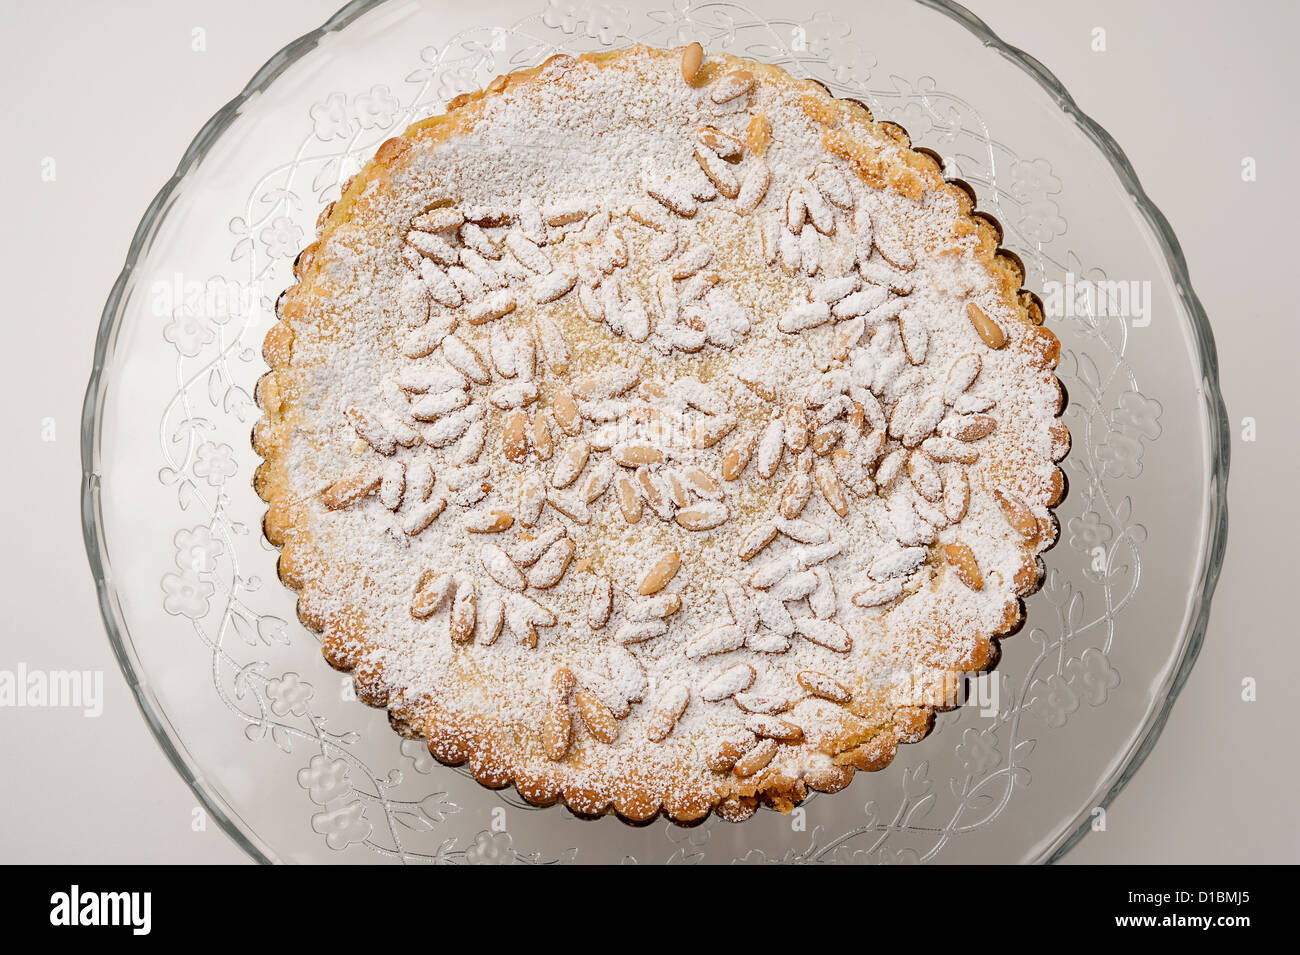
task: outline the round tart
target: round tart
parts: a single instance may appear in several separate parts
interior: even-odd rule
[[[642,47],[551,61],[495,81],[387,142],[321,217],[318,240],[302,251],[264,347],[271,370],[259,385],[257,492],[270,504],[263,526],[306,625],[320,632],[326,660],[353,673],[360,700],[388,708],[393,726],[493,788],[513,784],[528,801],[632,819],[746,818],[761,803],[788,810],[811,790],[834,791],[928,733],[935,710],[954,706],[962,677],[989,668],[1043,574],[1038,554],[1054,543],[1068,433],[1058,418],[1065,398],[1053,372],[1059,349],[1013,255],[998,251],[999,229],[898,127],[777,68],[692,47],[670,51]]]

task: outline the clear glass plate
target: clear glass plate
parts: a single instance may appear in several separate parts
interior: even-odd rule
[[[145,216],[105,309],[84,414],[84,528],[108,632],[157,740],[214,816],[255,859],[285,861],[617,862],[883,862],[1055,860],[1093,826],[1153,744],[1198,651],[1225,544],[1228,447],[1212,337],[1169,225],[1146,197],[1120,150],[1033,58],[1004,45],[964,9],[939,2],[830,3],[829,10],[802,18],[790,4],[674,1],[661,7],[568,0],[494,0],[469,6],[400,1],[350,4],[322,28],[280,51],[201,132]],[[780,64],[864,102],[943,158],[947,174],[971,183],[1047,304],[1050,324],[1061,338],[1074,448],[1064,465],[1070,484],[1044,590],[1030,600],[1027,627],[1004,644],[1001,666],[976,686],[973,704],[940,716],[934,734],[836,795],[815,797],[789,817],[765,810],[739,826],[713,820],[693,828],[579,820],[560,808],[533,810],[510,791],[492,792],[392,732],[383,714],[349,699],[350,681],[323,663],[315,636],[300,625],[259,527],[264,508],[251,489],[253,385],[265,369],[259,351],[276,300],[321,208],[384,139],[500,73],[537,63],[555,52],[691,41]]]

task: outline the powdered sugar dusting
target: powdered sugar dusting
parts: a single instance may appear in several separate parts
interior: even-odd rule
[[[723,64],[689,87],[674,54],[636,49],[609,59],[556,64],[468,108],[453,130],[434,124],[408,132],[409,149],[371,171],[343,214],[330,219],[297,299],[291,397],[285,497],[305,503],[290,538],[302,542],[307,585],[321,609],[358,608],[368,622],[364,656],[382,667],[394,710],[499,728],[515,772],[563,790],[701,792],[708,803],[764,792],[765,781],[834,780],[848,750],[891,732],[896,709],[921,704],[946,674],[984,665],[987,637],[1006,629],[1008,608],[1035,576],[1028,559],[1051,540],[1057,386],[1016,303],[990,266],[952,191],[883,189],[823,145],[828,127],[871,145],[884,167],[900,164],[904,147],[847,112],[827,124],[827,98],[777,71]],[[1006,333],[1006,347],[989,348],[966,314],[972,301]],[[421,586],[442,573],[452,581],[445,603],[416,616]],[[970,549],[982,586],[975,590],[948,567],[952,544]],[[614,596],[607,624],[590,607],[609,586]],[[646,589],[650,567],[674,567],[665,583]],[[756,116],[771,132],[755,142]]]

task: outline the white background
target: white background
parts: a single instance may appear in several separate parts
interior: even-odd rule
[[[0,385],[0,495],[4,517],[0,558],[0,668],[103,669],[106,700],[99,720],[60,709],[0,709],[0,862],[242,862],[246,857],[215,827],[191,831],[195,798],[155,744],[111,655],[83,550],[79,514],[79,416],[100,313],[140,217],[202,124],[280,47],[329,18],[340,0],[198,0],[116,3],[8,1],[0,8],[2,122],[0,252],[4,323]],[[1289,163],[1296,158],[1297,6],[1287,2],[1098,2],[1073,4],[972,0],[967,4],[1002,37],[1039,58],[1125,149],[1147,190],[1175,227],[1216,334],[1233,441],[1228,558],[1202,655],[1153,755],[1109,812],[1107,831],[1089,835],[1067,860],[1074,862],[1300,862],[1294,691],[1300,645],[1293,605],[1299,582],[1294,508],[1300,475],[1295,389],[1300,373],[1300,336],[1295,293],[1300,197]],[[1241,441],[1241,420],[1256,418],[1258,441]],[[41,181],[41,160],[56,158],[57,181]],[[1242,182],[1242,159],[1257,160],[1258,181]],[[206,30],[207,51],[191,51],[192,28]],[[1246,676],[1258,682],[1257,702],[1240,699]],[[1106,29],[1106,52],[1091,49],[1095,27]],[[55,419],[56,441],[41,440],[44,418]]]

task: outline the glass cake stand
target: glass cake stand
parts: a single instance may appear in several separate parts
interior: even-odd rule
[[[1224,550],[1229,446],[1211,332],[1169,224],[1147,197],[1118,146],[1033,58],[1003,43],[966,10],[939,0],[847,3],[801,18],[788,2],[603,3],[580,0],[493,0],[468,6],[395,0],[351,3],[326,24],[280,51],[203,129],[145,215],[104,311],[83,417],[83,524],[108,633],[146,719],[170,760],[232,837],[258,861],[522,863],[587,862],[889,862],[1052,861],[1105,819],[1103,809],[1143,763],[1197,655]],[[978,193],[980,208],[997,217],[1060,337],[1074,448],[1064,465],[1070,485],[1044,588],[1030,600],[1027,627],[1004,644],[1000,668],[975,687],[971,704],[940,716],[932,736],[838,794],[816,796],[788,817],[764,810],[739,826],[711,819],[698,827],[579,820],[561,808],[531,809],[511,791],[491,792],[391,731],[384,714],[350,699],[350,680],[324,664],[316,637],[296,621],[293,595],[276,580],[276,552],[262,540],[249,433],[258,413],[252,398],[273,303],[321,208],[386,138],[463,92],[557,52],[691,41],[771,62],[816,79],[904,127]]]

